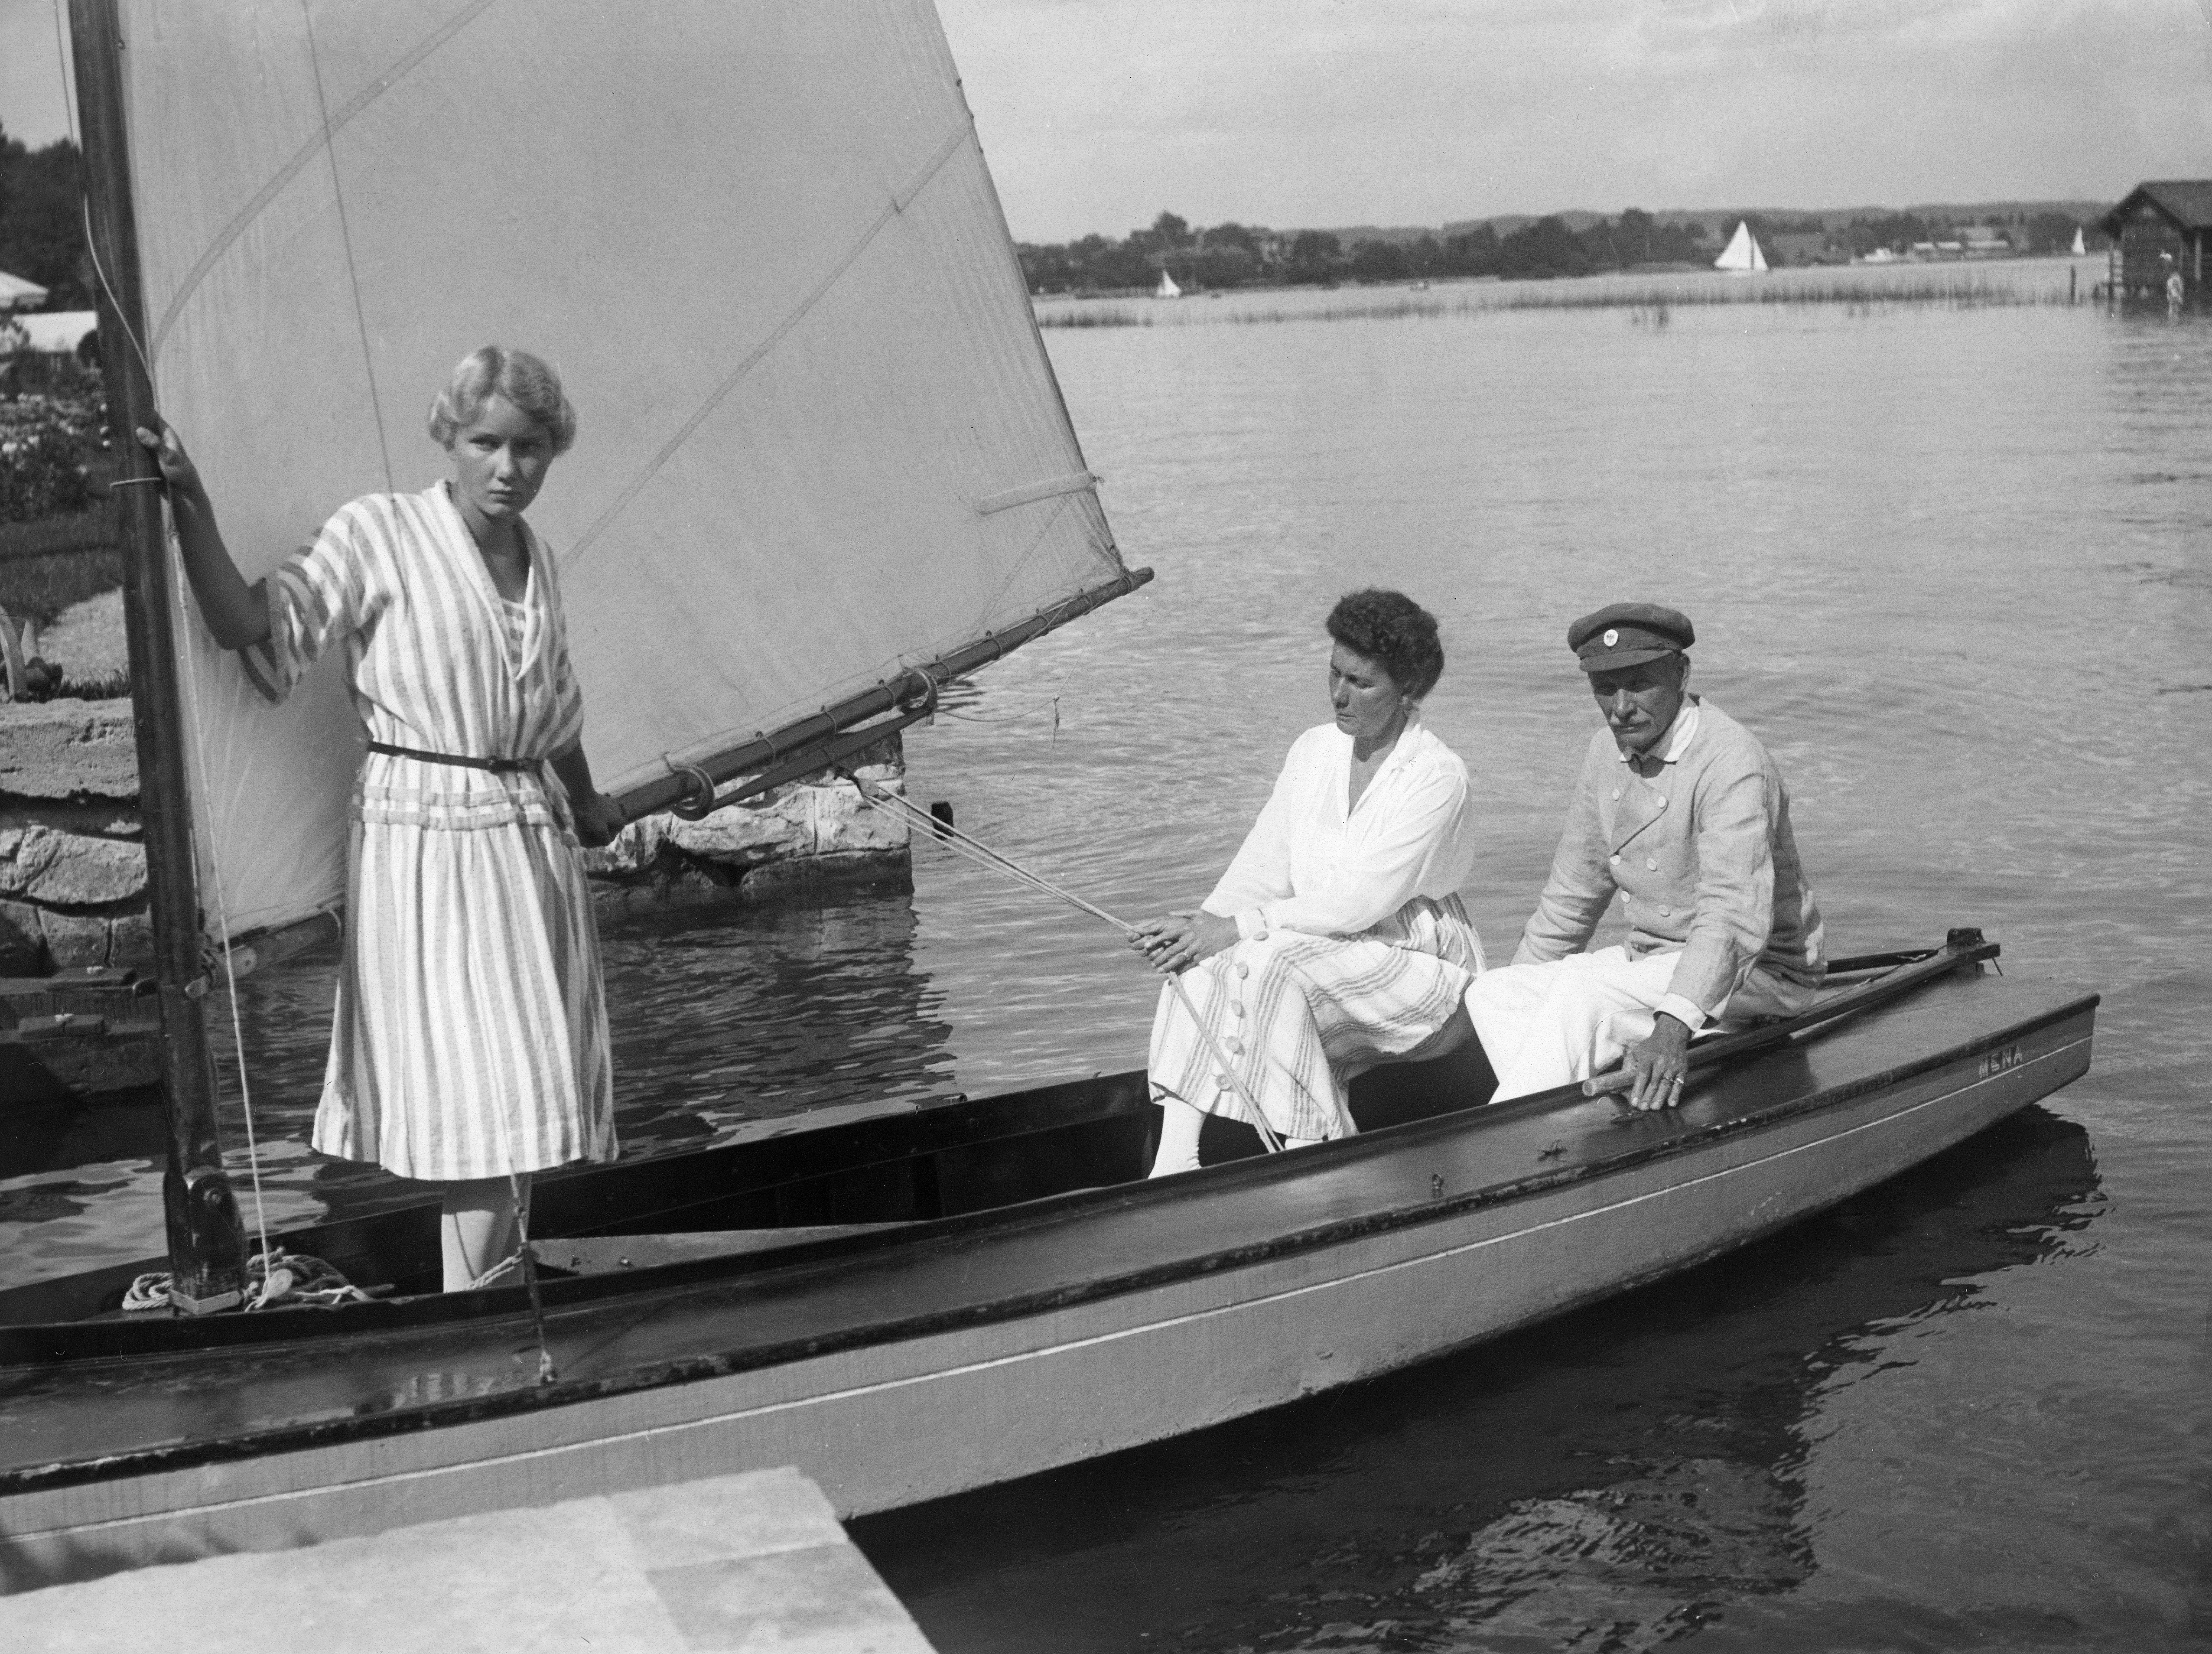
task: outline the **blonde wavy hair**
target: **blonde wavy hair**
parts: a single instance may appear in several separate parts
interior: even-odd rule
[[[538,356],[491,344],[472,352],[456,365],[447,387],[429,404],[428,433],[442,447],[449,447],[456,434],[478,417],[485,402],[496,394],[544,427],[550,437],[555,456],[565,453],[574,441],[577,418],[556,370]]]

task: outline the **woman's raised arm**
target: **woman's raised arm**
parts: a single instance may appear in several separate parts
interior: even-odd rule
[[[187,575],[210,632],[222,648],[236,651],[264,642],[271,634],[265,582],[246,583],[222,540],[210,502],[192,464],[173,429],[164,424],[158,434],[141,426],[136,438],[153,455],[166,484]]]

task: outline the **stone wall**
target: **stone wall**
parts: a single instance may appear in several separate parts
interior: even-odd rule
[[[137,771],[129,701],[0,704],[0,976],[38,976],[75,965],[141,966],[151,958],[144,863],[137,814]],[[716,811],[698,823],[662,814],[635,822],[613,845],[586,858],[602,907],[734,892],[746,901],[771,900],[827,882],[907,887],[910,878],[906,828],[864,804],[851,782],[786,785],[757,803]],[[903,754],[895,734],[863,754],[856,772],[878,784],[902,791]]]
[[[852,782],[788,784],[746,804],[717,810],[696,823],[664,813],[634,822],[612,845],[586,854],[602,907],[732,892],[748,901],[774,900],[803,886],[828,882],[910,887],[909,843],[905,824],[866,805]],[[896,733],[861,754],[854,772],[872,784],[904,794],[902,748]]]
[[[129,701],[0,704],[0,976],[37,976],[73,965],[143,965],[151,958],[143,854],[139,834],[135,745]]]

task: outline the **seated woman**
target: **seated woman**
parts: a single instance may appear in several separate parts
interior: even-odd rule
[[[1250,1122],[1249,1098],[1287,1147],[1354,1133],[1345,1091],[1351,1078],[1383,1061],[1443,1054],[1470,1032],[1462,1001],[1483,959],[1478,936],[1456,893],[1473,867],[1468,781],[1464,763],[1419,721],[1419,706],[1444,665],[1435,619],[1401,593],[1368,589],[1342,598],[1325,623],[1334,643],[1328,675],[1335,719],[1298,737],[1259,819],[1200,911],[1140,922],[1131,942],[1164,975],[1180,972],[1205,1034],[1171,986],[1162,989],[1147,1061],[1153,1096],[1165,1110],[1153,1177],[1195,1169],[1202,1117],[1214,1112]]]

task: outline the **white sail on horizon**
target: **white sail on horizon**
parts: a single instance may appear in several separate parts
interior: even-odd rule
[[[530,520],[561,562],[573,654],[586,701],[586,749],[608,791],[645,784],[1124,575],[1056,387],[941,28],[928,0],[871,0],[833,7],[738,7],[703,0],[613,7],[573,0],[238,0],[196,8],[123,0],[125,92],[152,370],[160,404],[193,453],[248,579],[271,569],[349,497],[428,486],[447,468],[422,416],[457,359],[487,341],[537,350],[559,367],[580,416],[576,447],[556,464]],[[347,800],[362,738],[333,660],[283,707],[269,708],[183,607],[178,616],[203,891],[233,933],[300,918],[342,897]]]
[[[1747,221],[1740,221],[1735,234],[1715,262],[1715,268],[1731,274],[1746,274],[1765,271],[1769,266],[1756,238],[1749,229]]]
[[[2086,251],[2083,231],[2078,225],[2074,234],[2070,252],[2071,256],[2085,256]]]
[[[1162,272],[1159,284],[1153,295],[1159,299],[1172,299],[1181,297],[1182,289],[1174,281],[1170,274],[1164,269]]]

